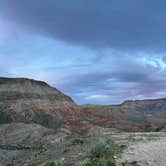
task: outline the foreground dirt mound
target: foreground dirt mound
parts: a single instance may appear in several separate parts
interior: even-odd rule
[[[46,143],[48,141],[44,140],[44,139],[51,134],[54,134],[55,132],[53,130],[45,128],[39,125],[35,124],[11,123],[13,124],[0,125],[0,164],[3,165],[11,164],[12,162],[15,158],[19,158],[22,159],[18,156],[23,155],[24,155],[26,151],[37,150],[41,150]]]
[[[31,124],[15,123],[11,123],[13,124],[0,125],[0,145],[1,145],[0,147],[3,148],[3,146],[10,149],[10,145],[11,145],[17,149],[17,148],[19,149],[20,148],[21,150],[21,147],[26,149],[33,147],[41,146],[37,144],[41,141],[41,139],[42,137],[50,133],[54,132],[53,130],[49,129],[46,128],[36,124]],[[11,148],[12,150],[12,147]]]
[[[48,129],[39,125],[35,124],[13,123],[10,124],[0,125],[0,166],[7,166],[8,164],[16,166],[28,166],[32,165],[39,166],[44,166],[49,161],[56,161],[56,163],[60,163],[64,162],[64,165],[82,166],[83,165],[79,163],[83,161],[87,158],[87,153],[89,149],[85,146],[83,146],[84,142],[84,138],[79,138],[79,135],[75,135],[71,134],[69,130],[65,128],[65,129],[58,130]],[[83,140],[82,144],[79,143],[78,140]],[[87,140],[90,141],[88,136]]]

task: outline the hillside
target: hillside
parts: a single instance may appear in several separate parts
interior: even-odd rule
[[[53,110],[65,108],[66,110],[67,108],[76,106],[76,105],[72,99],[68,96],[62,93],[55,88],[51,87],[47,83],[30,79],[20,78],[0,78],[0,123],[17,122],[25,122],[27,123],[32,122],[39,123],[46,126],[51,126],[56,128],[60,123],[60,116],[53,114]]]
[[[113,127],[124,130],[129,131],[157,131],[161,129],[165,128],[166,120],[166,97],[162,99],[144,100],[126,101],[119,105],[111,105],[107,106],[95,105],[85,105],[81,106],[83,110],[90,111],[100,114],[107,117],[111,119],[112,125]]]
[[[85,105],[79,106],[68,96],[64,94],[55,88],[51,87],[47,83],[30,79],[22,78],[0,78],[0,124],[15,122],[34,123],[40,124],[46,127],[57,128],[66,127],[72,130],[89,129],[95,125],[112,128],[113,127],[121,130],[130,131],[154,131],[159,130],[165,128],[166,120],[166,99],[144,100],[130,101],[126,101],[120,105],[109,106],[91,105]]]

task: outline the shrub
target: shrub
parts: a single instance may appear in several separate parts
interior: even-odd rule
[[[121,146],[120,144],[120,147],[122,150],[127,148],[127,145],[122,144]]]
[[[132,162],[131,163],[132,166],[137,166],[137,161],[134,161]]]
[[[103,157],[109,150],[109,148],[108,143],[107,145],[104,141],[100,141],[96,143],[91,149],[90,154],[91,152],[91,157],[94,158],[98,158]]]
[[[84,144],[84,140],[81,138],[76,138],[72,140],[72,145],[73,145],[82,144],[80,145]]]
[[[88,162],[83,165],[85,166],[101,166],[101,163],[97,160],[93,160],[95,161],[88,161]]]
[[[106,164],[106,166],[116,166],[116,164],[114,160],[108,160]]]
[[[82,138],[80,141],[80,144],[84,144],[84,140]]]
[[[87,162],[87,164],[86,162],[84,166],[95,166],[97,165],[93,162]]]
[[[56,163],[53,161],[49,161],[51,162],[47,162],[44,166],[56,166]]]
[[[2,112],[0,109],[0,124],[7,123],[13,122],[12,121],[12,117],[11,119],[10,115],[6,114],[8,113]]]

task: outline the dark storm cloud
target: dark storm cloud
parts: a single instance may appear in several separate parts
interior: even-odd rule
[[[0,75],[30,77],[47,81],[64,92],[72,96],[79,103],[102,103],[107,104],[120,102],[126,99],[133,99],[151,97],[165,97],[166,91],[166,58],[165,54],[166,32],[166,0],[0,0]],[[4,41],[3,36],[8,36],[9,30],[15,39],[9,42]],[[26,61],[26,66],[22,63]]]
[[[102,47],[107,47],[123,49],[142,49],[161,50],[165,49],[166,37],[165,28],[166,30],[166,1],[162,0],[124,0],[126,1],[118,0],[0,0],[0,9],[7,13],[10,18],[15,19],[13,21],[26,25],[31,29],[44,33],[56,39],[75,44],[86,46],[104,48]]]

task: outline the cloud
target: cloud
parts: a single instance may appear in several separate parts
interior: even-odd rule
[[[165,10],[166,2],[162,0],[138,0],[127,0],[123,1],[119,0],[72,0],[68,1],[64,0],[15,0],[0,0],[0,10],[7,14],[8,19],[17,24],[23,25],[27,27],[27,29],[42,33],[55,39],[78,45],[96,48],[108,48],[136,50],[157,50],[161,51],[165,50],[166,35],[165,31],[166,27],[166,12]]]
[[[72,0],[68,1],[64,0],[0,0],[0,74],[5,76],[18,77],[27,77],[44,80],[71,96],[79,103],[95,103],[102,104],[119,103],[126,99],[131,99],[159,97],[163,97],[166,93],[166,73],[166,60],[165,51],[166,35],[165,31],[166,27],[166,13],[165,8],[166,2],[162,0],[127,0],[123,1],[119,0]]]
[[[154,63],[148,64],[149,60],[142,62],[141,56],[136,60],[129,59],[133,64],[128,63],[128,64],[124,63],[119,66],[113,66],[115,59],[111,62],[113,63],[107,62],[112,67],[106,71],[98,70],[97,72],[93,71],[87,71],[84,73],[79,73],[76,75],[69,75],[68,77],[64,77],[61,82],[54,84],[59,88],[71,95],[79,103],[84,103],[109,104],[121,103],[122,101],[130,99],[156,98],[165,97],[166,91],[166,83],[165,70],[160,64],[160,67],[153,64],[158,60],[153,57]],[[101,69],[101,67],[98,68]]]
[[[84,98],[87,100],[94,101],[92,100],[97,101],[101,101],[99,102],[104,101],[107,102],[105,101],[110,100],[110,96],[109,95],[105,95],[98,94],[94,95],[91,95]]]

